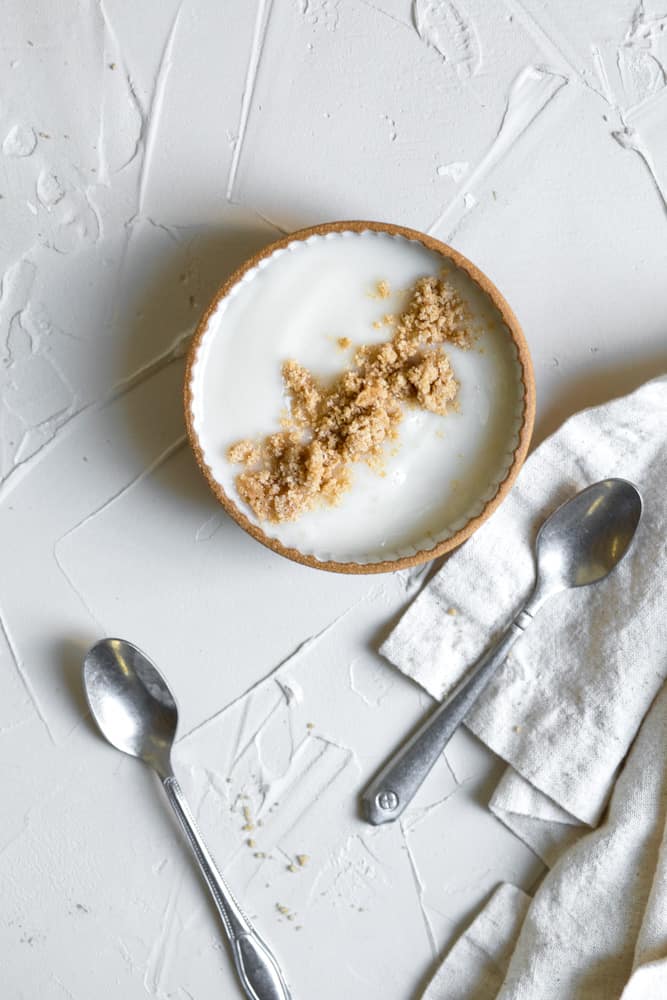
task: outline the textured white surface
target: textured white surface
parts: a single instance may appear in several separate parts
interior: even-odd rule
[[[0,425],[1,511],[0,762],[5,803],[0,813],[0,969],[3,997],[48,1000],[101,996],[174,998],[239,996],[216,921],[151,775],[101,742],[84,716],[79,679],[81,651],[102,634],[124,634],[151,653],[177,691],[182,715],[178,769],[216,856],[282,960],[298,998],[412,998],[441,952],[500,880],[528,888],[540,870],[535,858],[484,808],[500,768],[469,736],[458,735],[399,827],[374,831],[356,818],[354,794],[426,707],[426,698],[373,650],[423,581],[424,570],[375,580],[335,577],[290,564],[255,544],[219,512],[184,445],[181,409],[182,356],[200,310],[229,271],[283,229],[338,218],[380,218],[423,229],[451,242],[489,274],[519,314],[537,368],[538,439],[574,410],[632,388],[665,366],[667,145],[665,141],[667,21],[661,8],[617,0],[603,4],[525,0],[491,4],[437,0],[167,0],[36,3],[5,0],[0,55]],[[264,819],[256,857],[244,843],[241,794]],[[291,874],[286,861],[298,852],[311,856],[306,868]],[[275,903],[289,907],[296,920],[281,918]]]

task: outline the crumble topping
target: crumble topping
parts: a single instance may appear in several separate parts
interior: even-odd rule
[[[465,305],[457,292],[440,277],[421,277],[412,288],[407,308],[398,318],[387,315],[384,321],[396,324],[392,339],[383,343],[360,346],[355,353],[353,367],[341,373],[329,387],[321,384],[313,373],[294,360],[286,360],[282,367],[282,378],[290,404],[289,415],[280,421],[283,429],[267,436],[260,444],[245,439],[236,443],[227,451],[228,461],[246,466],[236,477],[238,493],[260,519],[276,522],[293,521],[320,502],[335,506],[351,486],[351,465],[360,461],[381,472],[384,444],[397,438],[404,404],[415,405],[442,416],[456,407],[457,382],[448,357],[441,345],[448,342],[469,349],[471,342]],[[392,293],[387,282],[377,282],[377,294],[384,299]]]

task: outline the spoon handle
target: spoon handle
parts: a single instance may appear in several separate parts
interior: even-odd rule
[[[532,615],[524,609],[517,616],[492,648],[485,653],[444,702],[440,704],[403,746],[391,758],[361,795],[364,817],[373,825],[380,825],[397,819],[412,799],[456,730],[489,683],[515,642],[532,620]]]
[[[216,866],[203,840],[175,776],[169,774],[163,781],[164,789],[185,833],[214,900],[230,942],[238,976],[246,994],[252,1000],[290,1000],[290,994],[276,960],[266,944],[262,940],[239,905]]]

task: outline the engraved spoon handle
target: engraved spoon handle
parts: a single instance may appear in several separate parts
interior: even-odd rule
[[[364,791],[361,800],[365,817],[373,826],[389,822],[398,818],[414,796],[456,730],[487,686],[515,642],[532,620],[532,615],[524,609],[515,618],[493,647],[482,657],[443,703],[439,705],[407,742],[396,752]]]
[[[276,960],[267,946],[262,940],[239,905],[216,866],[203,840],[175,776],[169,775],[163,779],[164,789],[185,833],[218,910],[231,945],[234,960],[239,978],[246,994],[252,1000],[291,1000],[290,994]]]

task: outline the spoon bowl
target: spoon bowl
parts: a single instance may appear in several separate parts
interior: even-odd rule
[[[108,742],[124,753],[141,759],[164,777],[171,772],[170,753],[177,729],[178,713],[175,701],[164,679],[152,662],[133,643],[113,638],[106,638],[94,645],[85,656],[83,669],[84,685],[89,706],[96,723]]]
[[[537,588],[543,598],[561,590],[589,585],[605,578],[624,556],[632,540],[642,514],[642,500],[639,492],[631,482],[617,478],[610,478],[591,485],[558,507],[542,525],[536,540]]]

